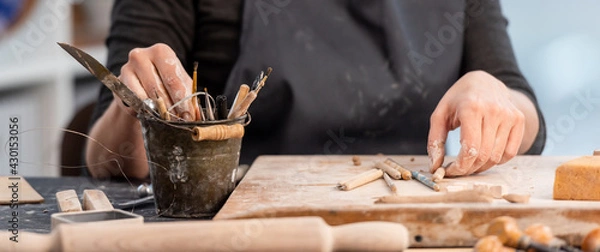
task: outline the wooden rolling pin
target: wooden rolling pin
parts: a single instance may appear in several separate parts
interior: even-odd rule
[[[370,222],[347,224],[330,228],[320,217],[295,217],[289,218],[255,219],[212,221],[188,221],[153,223],[141,225],[93,225],[87,224],[61,225],[49,235],[30,233],[19,233],[19,243],[12,242],[6,236],[11,234],[4,231],[0,250],[17,251],[179,251],[320,251],[402,251],[409,246],[408,232],[402,224],[387,222]]]

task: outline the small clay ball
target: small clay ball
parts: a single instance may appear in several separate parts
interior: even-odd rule
[[[360,166],[361,164],[361,160],[359,156],[353,156],[352,159],[353,164],[356,166]]]

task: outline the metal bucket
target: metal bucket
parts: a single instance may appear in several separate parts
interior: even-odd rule
[[[242,138],[233,138],[217,141],[206,140],[197,142],[192,139],[192,129],[197,126],[204,127],[215,125],[221,125],[244,124],[246,115],[236,119],[196,122],[168,122],[146,115],[139,116],[141,124],[154,194],[157,213],[162,216],[192,218],[213,216],[218,212],[234,189],[235,185],[235,175],[239,162],[241,144]]]

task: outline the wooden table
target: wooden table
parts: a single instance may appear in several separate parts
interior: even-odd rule
[[[363,166],[353,166],[350,156],[262,156],[256,160],[243,180],[214,219],[227,219],[294,216],[320,216],[331,225],[336,225],[355,222],[377,220],[389,221],[402,223],[408,228],[413,240],[411,247],[452,247],[471,246],[484,235],[489,221],[498,216],[507,215],[517,218],[520,227],[524,228],[533,223],[542,223],[551,227],[556,235],[574,244],[579,244],[586,233],[600,225],[600,202],[582,201],[552,201],[554,171],[561,163],[575,157],[553,157],[525,156],[517,157],[506,164],[495,167],[479,175],[452,179],[445,179],[439,184],[443,187],[463,183],[482,182],[505,186],[509,193],[529,193],[532,197],[529,204],[512,204],[500,199],[490,204],[481,203],[429,204],[374,204],[375,198],[392,194],[382,179],[351,191],[339,191],[335,186],[339,182],[371,168],[374,161],[383,160],[383,156],[361,156]],[[395,181],[400,195],[429,195],[438,193],[414,181]],[[428,170],[428,158],[424,156],[389,156],[411,170]]]

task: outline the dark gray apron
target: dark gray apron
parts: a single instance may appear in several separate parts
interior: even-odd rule
[[[430,115],[445,92],[459,77],[462,52],[462,23],[456,16],[464,12],[465,1],[408,0],[404,1],[340,1],[257,0],[244,2],[239,58],[231,73],[226,90],[229,97],[234,97],[240,83],[251,83],[259,71],[271,66],[275,70],[251,108],[252,123],[247,128],[242,150],[242,163],[248,163],[259,154],[425,154]]]

